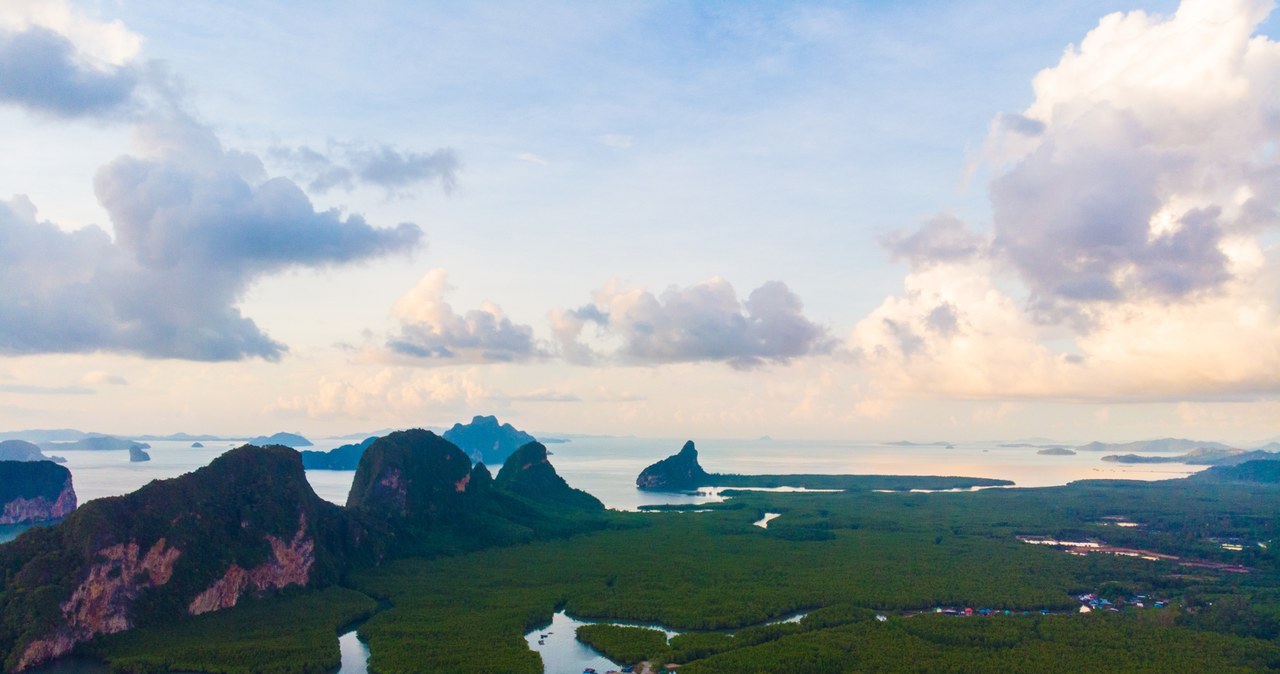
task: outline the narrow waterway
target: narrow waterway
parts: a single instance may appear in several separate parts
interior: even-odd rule
[[[753,523],[753,525],[762,528],[768,528],[769,522],[776,518],[780,517],[780,513],[765,513],[761,519]]]
[[[357,626],[342,634],[338,638],[341,655],[341,663],[337,674],[367,674],[370,651],[367,645],[357,637]]]

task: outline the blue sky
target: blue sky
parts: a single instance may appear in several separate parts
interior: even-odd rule
[[[248,3],[14,2],[0,21],[0,199],[9,265],[0,311],[0,426],[79,426],[114,432],[262,432],[284,426],[317,434],[450,421],[492,411],[534,430],[700,437],[945,438],[1214,436],[1244,443],[1280,435],[1280,313],[1273,163],[1276,62],[1269,2],[909,3]]]

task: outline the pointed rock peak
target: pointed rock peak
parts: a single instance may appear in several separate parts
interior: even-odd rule
[[[494,481],[492,474],[483,462],[474,465],[472,469],[469,486],[469,490],[477,490],[491,487]]]
[[[638,488],[646,490],[663,491],[686,491],[706,485],[710,477],[698,463],[697,453],[693,441],[687,441],[678,453],[651,465],[643,470],[637,478],[636,483]]]

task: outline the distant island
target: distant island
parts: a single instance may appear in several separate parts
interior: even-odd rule
[[[456,445],[469,455],[473,462],[491,465],[501,465],[517,448],[537,440],[533,436],[512,426],[508,423],[499,423],[495,416],[476,416],[467,424],[458,423],[443,433],[443,437]]]
[[[1176,438],[1163,438],[1159,439],[1120,443],[1105,443],[1096,441],[1074,448],[1080,452],[1135,452],[1158,453],[1186,453],[1198,449],[1208,449],[1231,450],[1236,448],[1219,442],[1209,441],[1200,441]]]
[[[197,442],[192,442],[190,446],[192,448],[204,448],[205,445],[201,442],[199,441],[195,441]]]
[[[931,446],[937,446],[950,449],[954,448],[954,444],[946,441],[924,442],[917,442],[901,440],[886,443],[887,445],[896,446],[924,447]]]
[[[998,479],[950,476],[852,475],[795,474],[779,475],[748,475],[707,473],[700,465],[694,441],[687,441],[677,453],[645,468],[636,479],[637,488],[650,491],[688,491],[702,487],[747,488],[765,489],[788,488],[847,491],[877,490],[890,491],[970,489],[976,487],[1013,486],[1013,481]]]
[[[65,463],[67,459],[57,456],[45,455],[37,445],[21,440],[5,440],[0,442],[0,461],[51,461],[57,463]]]
[[[259,436],[246,440],[245,443],[251,445],[260,446],[279,445],[294,448],[314,446],[312,442],[299,434],[283,432],[278,432],[269,436]]]
[[[371,436],[358,443],[343,445],[327,452],[311,450],[302,451],[301,456],[304,468],[308,470],[356,470],[364,452],[379,436]]]
[[[129,449],[129,458],[130,462],[146,462],[151,460],[150,456],[143,448],[136,446],[131,446]]]
[[[1037,451],[1037,455],[1060,456],[1077,455],[1076,451],[1063,447],[1047,447]]]
[[[1184,463],[1194,465],[1234,465],[1255,460],[1273,460],[1280,459],[1280,453],[1258,450],[1248,451],[1235,449],[1197,448],[1185,454],[1170,456],[1145,456],[1133,454],[1103,456],[1102,461],[1130,464]]]
[[[143,449],[151,448],[149,444],[136,442],[132,440],[104,435],[94,435],[72,441],[60,442],[43,442],[38,445],[45,450],[90,451],[110,451],[129,450],[134,448]]]

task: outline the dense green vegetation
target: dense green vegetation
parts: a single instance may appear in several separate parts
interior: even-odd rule
[[[635,663],[645,661],[666,662],[670,660],[671,649],[668,645],[666,634],[656,629],[605,624],[579,626],[576,631],[576,638],[614,662],[622,662]]]
[[[129,614],[144,628],[95,641],[87,648],[125,672],[174,667],[213,671],[319,672],[335,662],[337,626],[370,610],[372,596],[388,606],[360,628],[379,674],[429,671],[539,673],[543,664],[522,638],[561,610],[585,620],[659,624],[682,633],[671,639],[646,628],[592,625],[579,636],[616,661],[678,662],[686,672],[949,671],[1000,669],[1019,671],[1250,671],[1280,667],[1280,564],[1274,544],[1280,529],[1280,487],[1251,478],[1269,475],[1269,467],[1250,467],[1225,481],[1087,482],[1047,489],[997,489],[960,493],[908,493],[902,489],[964,487],[966,478],[861,478],[845,476],[785,476],[784,484],[849,490],[817,493],[736,492],[731,501],[698,513],[605,511],[594,498],[565,484],[548,462],[545,447],[533,442],[512,455],[496,478],[435,434],[410,430],[379,439],[366,451],[348,509],[315,504],[292,449],[227,455],[200,481],[161,481],[131,496],[96,501],[61,526],[35,530],[0,550],[0,652],[58,618],[57,608],[85,555],[126,534],[143,543],[163,534],[181,540],[193,566],[174,569],[176,589],[199,588],[231,559],[246,568],[265,559],[261,532],[285,538],[297,530],[299,501],[316,528],[319,587],[197,618],[174,619],[186,594],[144,594]],[[1019,535],[1089,541],[1180,557],[1157,561],[1105,554],[1072,555],[1059,548],[1023,543]],[[1170,606],[1078,615],[1078,596],[1088,592],[1126,606],[1137,595],[1170,601]],[[934,607],[995,611],[991,618],[935,615]],[[766,512],[782,513],[765,529],[751,525]],[[174,520],[175,503],[201,516]],[[775,622],[805,612],[799,622]]]
[[[1225,551],[1215,539],[1272,540],[1280,526],[1280,501],[1274,488],[1175,483],[1084,483],[1064,488],[929,494],[855,492],[835,494],[739,494],[733,507],[702,513],[615,514],[621,523],[641,525],[433,561],[408,560],[353,576],[356,586],[395,605],[362,627],[376,671],[540,672],[542,667],[521,637],[560,608],[581,619],[651,622],[686,632],[661,649],[652,634],[632,628],[585,629],[586,638],[623,662],[636,655],[687,663],[686,671],[917,671],[1000,667],[1023,671],[1079,669],[1198,671],[1280,666],[1277,656],[1277,560],[1271,548]],[[1092,537],[1201,560],[1247,561],[1254,573],[1236,574],[1110,555],[1079,556],[1017,541],[1017,534]],[[1120,615],[1076,616],[1076,595],[1087,591],[1118,597],[1139,593],[1173,598],[1173,608],[1128,609]],[[904,615],[937,606],[1007,609],[1014,615],[985,618]],[[806,608],[814,610],[801,623],[750,627]],[[749,525],[764,511],[784,513],[765,530]],[[1120,515],[1142,526],[1122,529],[1102,518]],[[891,616],[887,624],[873,620],[876,610]],[[485,634],[485,649],[476,649],[475,634]],[[1042,616],[1041,609],[1072,614]]]
[[[50,461],[38,460],[30,460],[14,461],[0,460],[0,510],[8,503],[18,498],[27,499],[45,498],[51,503],[57,500],[61,492],[71,481],[71,473],[64,467]]]
[[[146,630],[135,630],[100,638],[86,647],[85,651],[107,660],[116,672],[143,673],[179,670],[230,674],[285,673],[326,673],[338,665],[340,656],[336,636],[342,627],[369,615],[377,603],[366,595],[343,588],[328,589],[245,603],[228,610],[177,619]]]
[[[868,490],[900,491],[921,490],[939,491],[946,490],[962,490],[977,487],[1010,486],[1014,482],[999,479],[944,476],[849,475],[814,475],[806,474],[784,475],[755,475],[711,474],[707,486],[749,488],[770,488],[789,487],[820,490],[845,490],[849,491]]]

